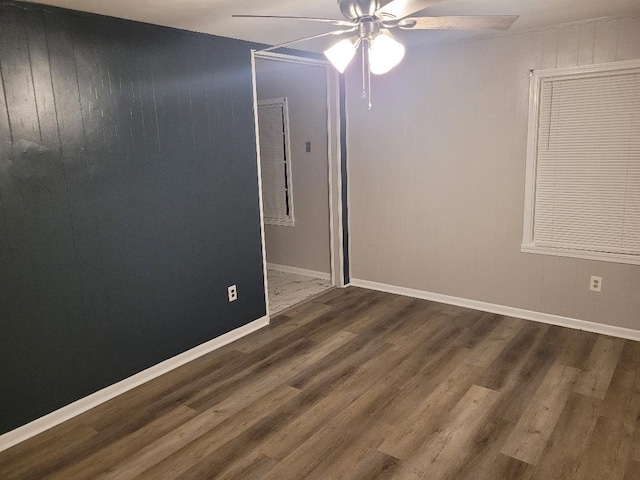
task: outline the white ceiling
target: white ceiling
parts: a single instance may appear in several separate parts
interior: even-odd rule
[[[313,16],[342,19],[336,0],[281,0],[273,3],[261,0],[36,0],[39,3],[173,27],[269,44],[277,44],[330,30],[327,25],[295,20],[279,20],[230,18],[233,14],[280,15]],[[526,30],[551,25],[603,17],[640,14],[640,0],[445,0],[420,13],[424,15],[451,15],[516,14],[521,16],[511,30]],[[403,40],[410,39],[410,44],[429,44],[487,34],[449,31],[416,31],[403,34]],[[306,42],[294,45],[298,49],[320,51],[334,40],[335,36],[321,41]]]

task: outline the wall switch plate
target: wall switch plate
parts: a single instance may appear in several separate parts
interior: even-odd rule
[[[602,277],[596,276],[591,276],[590,289],[591,291],[600,292],[601,292],[602,286]]]
[[[228,301],[231,302],[237,300],[237,289],[236,285],[232,285],[228,287]]]
[[[305,145],[305,148],[307,153],[311,152],[311,142],[309,141],[307,141]]]

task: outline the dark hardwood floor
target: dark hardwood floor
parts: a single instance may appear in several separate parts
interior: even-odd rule
[[[0,454],[0,479],[197,478],[234,479],[418,479],[529,480],[574,479],[628,480],[640,478],[640,343],[352,287],[332,290],[273,319],[270,326],[161,377]]]

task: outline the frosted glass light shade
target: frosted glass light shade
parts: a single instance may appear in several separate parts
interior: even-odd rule
[[[350,63],[356,52],[356,46],[350,39],[343,39],[328,49],[324,51],[324,54],[327,58],[341,74],[343,73],[348,65]]]
[[[390,36],[385,34],[381,34],[373,39],[369,52],[370,72],[378,75],[386,73],[399,64],[405,54],[405,48],[402,44],[395,40]]]

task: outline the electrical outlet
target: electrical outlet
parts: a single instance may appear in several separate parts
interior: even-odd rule
[[[231,302],[236,301],[238,297],[237,294],[237,289],[236,285],[232,285],[228,287],[228,301]]]
[[[602,277],[596,276],[591,276],[590,286],[590,290],[593,291],[597,292],[601,292],[602,286]]]

